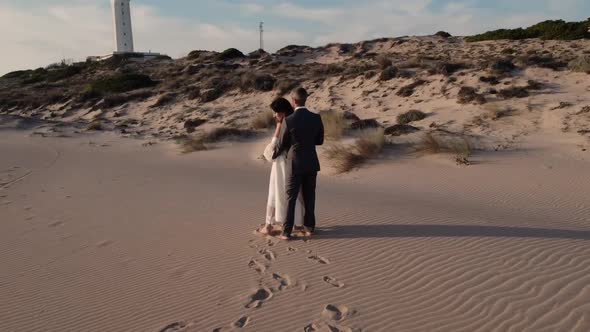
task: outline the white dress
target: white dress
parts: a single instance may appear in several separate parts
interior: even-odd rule
[[[270,178],[268,199],[267,203],[266,224],[281,223],[285,223],[287,212],[287,183],[291,173],[292,163],[292,156],[290,151],[283,153],[274,160],[272,158],[274,150],[279,140],[274,136],[271,142],[265,149],[264,154],[265,159],[272,163]],[[302,195],[300,191],[297,201],[295,212],[295,226],[303,226],[304,207]],[[283,122],[282,130],[284,131],[287,125]]]

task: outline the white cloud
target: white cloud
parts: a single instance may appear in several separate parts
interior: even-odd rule
[[[39,6],[33,10],[20,7],[0,4],[0,31],[2,31],[2,60],[0,64],[0,75],[13,70],[40,67],[64,59],[84,60],[88,55],[105,55],[113,51],[114,47],[111,11],[108,7],[96,5],[89,1],[79,1],[73,4]],[[180,57],[195,49],[223,50],[232,46],[245,51],[255,50],[258,45],[258,31],[256,26],[246,29],[238,25],[217,25],[161,15],[156,8],[143,5],[135,5],[132,10],[134,30],[135,46],[138,51],[151,51],[164,53],[174,57]],[[278,49],[288,42],[301,43],[306,42],[304,34],[293,31],[273,28],[265,34],[265,42],[269,49]]]
[[[221,6],[224,10],[267,21],[265,39],[265,46],[272,51],[288,44],[305,44],[316,46],[333,42],[353,42],[379,37],[434,33],[439,30],[445,30],[457,35],[471,34],[494,28],[527,26],[549,17],[572,17],[578,8],[584,8],[586,0],[525,0],[517,3],[512,0],[497,0],[497,6],[519,6],[532,9],[499,13],[492,10],[470,6],[471,1],[451,0],[434,12],[430,9],[434,0],[370,0],[344,3],[330,7],[306,6],[297,5],[296,1],[254,0],[235,1],[203,0],[205,6]],[[46,65],[64,58],[84,59],[87,55],[102,55],[110,53],[114,47],[111,12],[108,6],[93,0],[54,0],[34,6],[10,5],[0,2],[0,29],[2,36],[3,55],[0,64],[0,75],[11,70]],[[138,51],[155,51],[179,57],[194,49],[220,50],[234,46],[244,51],[251,51],[258,46],[258,25],[236,19],[227,23],[209,23],[220,22],[225,18],[209,18],[208,22],[163,15],[159,9],[133,2],[133,17],[135,44]]]

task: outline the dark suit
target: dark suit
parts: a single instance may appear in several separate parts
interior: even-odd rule
[[[287,182],[287,193],[288,205],[287,218],[284,229],[284,235],[290,235],[294,225],[295,208],[300,189],[302,192],[305,210],[304,226],[313,231],[316,225],[315,214],[315,197],[317,173],[320,171],[320,165],[316,149],[316,145],[322,145],[324,141],[324,128],[320,115],[311,112],[306,108],[302,107],[297,109],[291,116],[287,117],[285,122],[286,128],[284,135],[280,137],[272,158],[276,158],[284,152],[291,149],[292,159],[292,171],[290,179]]]

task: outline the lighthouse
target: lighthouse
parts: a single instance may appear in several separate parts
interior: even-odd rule
[[[112,0],[113,10],[114,25],[116,45],[116,53],[134,53],[132,26],[130,8],[130,0]]]

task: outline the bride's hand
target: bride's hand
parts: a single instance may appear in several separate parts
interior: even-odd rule
[[[283,121],[284,117],[284,114],[280,113],[275,113],[274,116],[274,118],[277,123],[277,125],[281,125]]]

